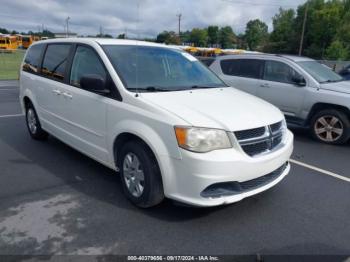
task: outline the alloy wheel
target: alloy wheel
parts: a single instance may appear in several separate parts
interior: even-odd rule
[[[32,134],[35,134],[37,131],[37,121],[34,110],[31,107],[29,110],[28,108],[27,115],[27,121],[29,129]]]
[[[123,176],[128,190],[134,197],[139,198],[142,194],[144,190],[145,181],[144,174],[139,158],[133,153],[128,153],[127,155],[126,153],[123,163]]]
[[[343,123],[341,122],[339,118],[336,117],[331,115],[326,115],[328,116],[322,116],[316,120],[314,127],[314,131],[317,137],[321,140],[327,142],[334,142],[336,141],[343,135],[344,129]]]

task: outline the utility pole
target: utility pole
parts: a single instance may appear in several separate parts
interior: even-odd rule
[[[180,38],[181,35],[181,24],[182,14],[180,13],[176,15],[178,18],[178,34]]]
[[[70,18],[69,15],[66,19],[66,36],[68,39],[69,33],[69,22]]]
[[[303,47],[304,40],[305,30],[307,19],[309,5],[309,1],[307,0],[305,10],[303,24],[301,37],[299,51],[299,56],[301,56],[302,55]]]

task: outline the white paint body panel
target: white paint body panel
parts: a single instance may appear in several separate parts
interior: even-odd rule
[[[116,170],[114,155],[114,141],[120,134],[131,133],[142,139],[153,151],[157,159],[161,172],[166,197],[198,206],[211,206],[232,203],[254,194],[261,192],[278,183],[289,172],[289,166],[278,179],[265,186],[249,192],[231,197],[224,197],[213,200],[201,197],[200,193],[208,186],[214,183],[234,181],[247,181],[267,174],[275,170],[288,161],[293,149],[293,135],[288,131],[283,142],[283,146],[277,151],[258,157],[253,158],[246,155],[239,146],[232,131],[249,129],[268,125],[284,120],[283,114],[275,107],[257,98],[232,88],[185,91],[162,93],[143,93],[137,96],[125,89],[122,82],[99,44],[135,44],[135,41],[102,40],[84,39],[69,39],[65,40],[49,40],[44,43],[71,42],[88,44],[95,49],[100,56],[119,91],[124,101],[119,101],[92,93],[28,73],[21,71],[20,82],[20,98],[23,107],[23,98],[28,97],[33,103],[38,112],[43,128],[64,142],[96,160],[111,168]],[[224,129],[228,132],[234,145],[231,149],[214,151],[202,154],[192,153],[179,148],[176,139],[174,129],[175,125],[188,126],[193,126]],[[56,89],[70,94],[71,98],[52,93]],[[142,42],[139,45],[156,45]]]

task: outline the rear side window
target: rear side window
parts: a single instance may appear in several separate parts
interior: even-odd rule
[[[262,77],[264,61],[263,60],[251,59],[233,59],[229,60],[222,60],[221,63],[221,67],[224,74],[228,75],[244,77],[249,78],[254,78],[258,79]]]
[[[278,82],[284,83],[288,83],[292,84],[293,82],[292,78],[298,75],[299,75],[295,70],[288,65],[284,63],[277,61],[266,61],[265,68],[264,76],[264,80]]]
[[[43,45],[35,45],[31,47],[30,47],[25,58],[23,66],[23,71],[29,72],[32,73],[37,73],[39,69],[40,59],[43,47]]]
[[[200,59],[202,63],[206,65],[208,67],[212,65],[215,60],[215,58],[204,58]]]
[[[70,84],[75,86],[80,87],[80,79],[85,75],[98,75],[102,77],[107,82],[107,73],[105,69],[97,55],[91,48],[83,46],[78,46],[73,61],[71,72],[70,80]]]
[[[50,44],[52,45],[48,45],[43,62],[42,71],[42,75],[46,76],[58,81],[64,81],[68,57],[71,45],[69,44]]]

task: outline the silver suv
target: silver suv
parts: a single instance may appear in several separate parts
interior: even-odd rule
[[[344,79],[329,68],[309,58],[283,55],[255,54],[234,55],[219,57],[209,66],[227,85],[232,86],[259,97],[277,106],[285,115],[289,125],[308,128],[312,131],[312,135],[318,140],[330,144],[342,144],[348,142],[350,135],[350,82],[342,80]]]

